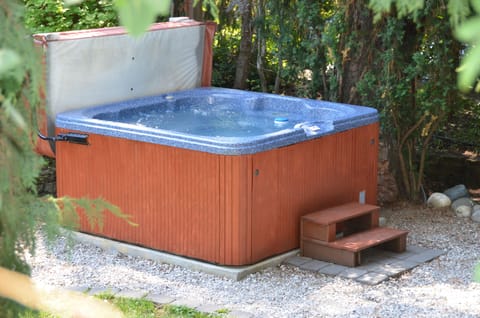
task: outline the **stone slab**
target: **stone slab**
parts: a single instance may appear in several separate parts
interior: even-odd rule
[[[175,301],[175,299],[171,297],[165,295],[159,294],[149,294],[144,298],[157,304],[163,305],[168,304],[169,304]]]
[[[300,268],[304,270],[315,271],[317,271],[324,267],[329,266],[330,266],[330,263],[318,260],[314,260],[310,259],[311,260],[298,266]]]
[[[382,282],[391,277],[397,276],[437,257],[445,253],[444,251],[422,247],[420,246],[408,245],[405,252],[397,253],[376,248],[366,249],[362,255],[362,265],[355,267],[348,267],[317,260],[309,260],[309,258],[303,258],[295,259],[287,264],[299,267],[300,269],[314,271],[328,275],[341,277],[347,279],[352,279],[358,282],[370,285],[374,285]],[[325,267],[323,263],[327,264]]]
[[[296,255],[285,260],[284,263],[285,264],[296,266],[299,266],[312,260],[311,258],[300,256]]]
[[[370,285],[375,285],[380,283],[388,279],[390,277],[389,276],[384,274],[372,272],[369,272],[355,279],[358,282]]]
[[[132,298],[136,298],[138,299],[143,298],[149,293],[145,291],[144,291],[122,290],[115,294],[115,297]]]
[[[183,298],[182,298],[174,300],[171,304],[170,302],[171,305],[181,306],[185,306],[191,308],[195,308],[195,309],[203,305],[201,301],[197,299]]]
[[[363,275],[367,273],[368,271],[358,268],[349,268],[339,273],[338,276],[341,277],[351,279],[356,279]]]
[[[336,264],[331,264],[318,270],[318,272],[323,274],[333,276],[337,275],[346,270],[350,268],[350,267],[345,266]]]
[[[440,250],[428,250],[411,256],[405,259],[406,261],[410,261],[420,263],[422,263],[430,261],[446,253]]]
[[[207,304],[203,305],[196,307],[196,311],[197,310],[204,313],[216,313],[220,310],[224,310],[225,308],[225,307],[217,305],[216,305]]]

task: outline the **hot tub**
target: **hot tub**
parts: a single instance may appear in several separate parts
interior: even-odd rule
[[[82,231],[159,250],[223,265],[246,265],[299,247],[299,220],[302,215],[331,206],[353,201],[376,204],[376,191],[378,140],[378,114],[371,108],[267,94],[216,88],[197,88],[60,113],[56,118],[57,134],[73,133],[85,136],[86,144],[57,143],[57,190],[59,196],[87,197],[102,197],[117,205],[140,226],[133,227],[114,217],[107,216],[103,229],[91,229],[82,220]]]

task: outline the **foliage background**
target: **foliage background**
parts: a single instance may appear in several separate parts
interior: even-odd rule
[[[219,24],[214,51],[214,86],[237,87],[291,95],[376,106],[382,117],[382,136],[388,145],[394,170],[405,198],[418,199],[423,188],[429,148],[436,133],[446,128],[449,119],[470,112],[479,119],[478,96],[461,94],[456,88],[457,80],[456,67],[462,59],[461,76],[457,79],[463,92],[478,84],[480,45],[480,0],[420,1],[345,0],[331,1],[296,0],[267,1],[260,0],[211,0],[198,2],[197,19],[212,18],[206,9],[216,3]],[[107,207],[99,202],[93,204],[83,201],[58,201],[52,198],[38,199],[35,182],[44,160],[33,152],[37,108],[42,107],[40,58],[27,35],[36,32],[47,32],[118,25],[116,9],[123,23],[131,22],[133,33],[142,33],[158,12],[164,12],[166,7],[157,8],[154,1],[83,1],[80,5],[67,7],[60,0],[5,0],[0,3],[0,154],[0,265],[27,273],[29,269],[22,255],[25,250],[34,251],[34,235],[38,225],[47,226],[49,235],[57,233],[59,224],[68,218],[60,208],[67,206],[71,208],[95,206],[98,213]],[[18,307],[0,300],[0,310],[6,317],[13,316]],[[464,138],[479,139],[479,129],[472,129]],[[137,18],[142,10],[151,12],[148,19]],[[174,1],[176,8],[185,8],[186,1]]]

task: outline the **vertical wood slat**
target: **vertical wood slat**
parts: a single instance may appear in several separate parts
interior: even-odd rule
[[[133,215],[139,227],[131,227],[118,218],[107,216],[103,230],[91,230],[82,220],[82,230],[107,237],[210,262],[228,265],[245,265],[299,247],[299,218],[305,214],[335,205],[358,200],[359,191],[366,191],[366,203],[376,204],[376,168],[378,145],[378,123],[362,127],[289,146],[251,155],[231,156],[218,155],[171,147],[91,134],[89,138],[90,146],[62,143],[57,143],[57,184],[59,196],[88,197],[95,198],[100,196],[121,207],[125,213]],[[68,131],[58,129],[59,133]],[[255,176],[256,168],[260,173]]]

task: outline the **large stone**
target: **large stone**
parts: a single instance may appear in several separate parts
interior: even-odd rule
[[[469,198],[461,198],[454,201],[451,206],[452,209],[458,217],[470,217],[472,214],[472,209],[474,204],[472,200]]]
[[[469,194],[468,190],[465,185],[461,184],[459,184],[444,191],[444,195],[445,194],[452,200],[450,201],[454,201],[457,199],[464,197],[468,197],[470,195]]]
[[[472,200],[469,198],[460,198],[452,202],[451,206],[454,211],[459,207],[462,206],[468,206],[471,208],[472,208],[474,204]]]
[[[436,192],[431,194],[427,201],[427,205],[431,207],[437,208],[441,208],[450,206],[451,202],[450,198],[446,195],[442,193]]]
[[[472,214],[478,212],[480,212],[480,204],[476,204],[473,206],[472,213]]]
[[[470,206],[464,205],[460,205],[462,206],[459,206],[454,210],[456,215],[459,217],[470,217],[472,213],[472,207]]]
[[[480,223],[480,205],[475,205],[477,206],[474,206],[473,212],[471,216],[472,221],[479,223]]]

